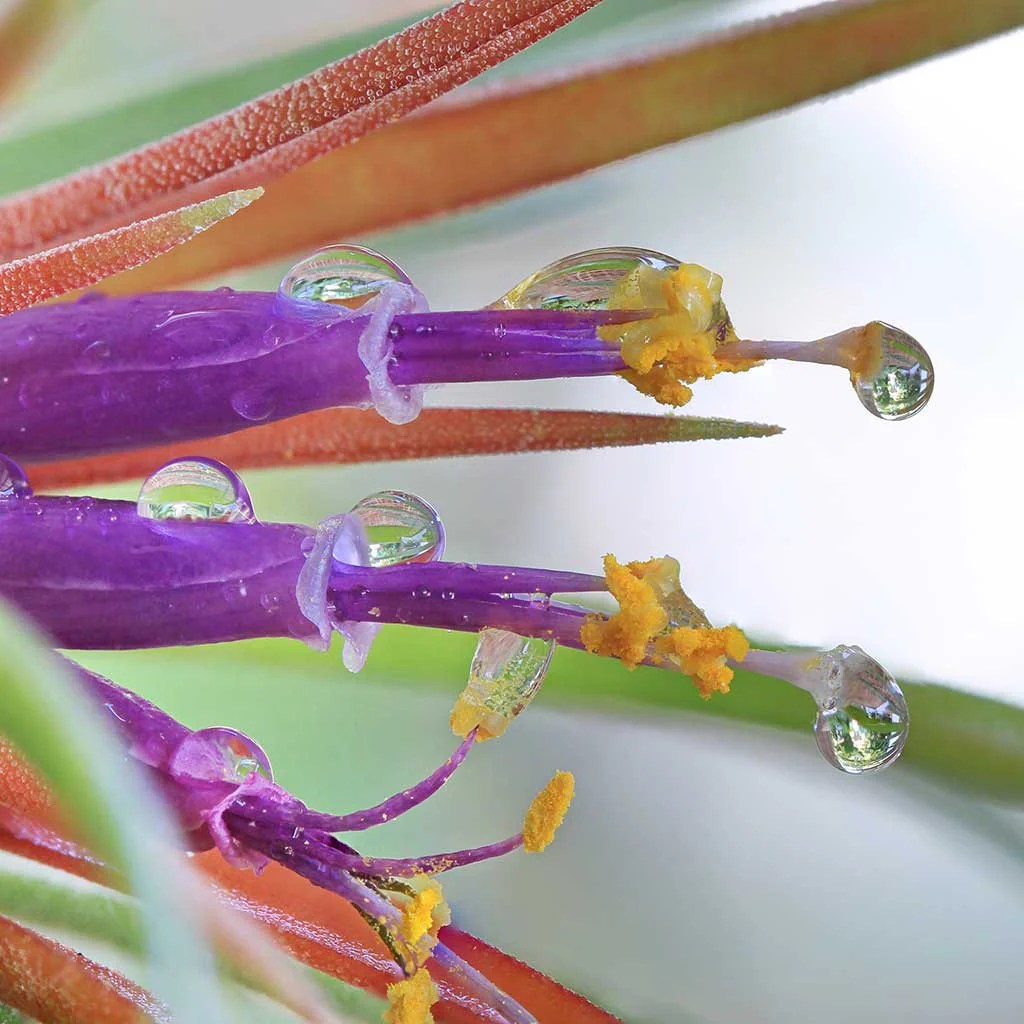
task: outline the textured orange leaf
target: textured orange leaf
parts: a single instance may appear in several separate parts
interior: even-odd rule
[[[0,916],[0,1002],[26,1013],[41,1024],[138,1024],[141,1019],[166,1019],[154,998],[126,978],[66,947]]]
[[[464,0],[394,36],[228,112],[128,154],[0,203],[0,258],[10,258],[178,205],[231,189],[249,187],[286,172],[401,117],[518,52],[595,5],[599,0]]]
[[[415,117],[400,121],[269,184],[259,217],[236,223],[151,267],[145,267],[111,283],[112,290],[131,292],[212,275],[230,267],[250,264],[530,189],[663,145],[778,110],[1006,30],[1024,22],[1023,0],[966,4],[961,0],[861,0],[824,4],[618,63],[448,98]]]
[[[27,468],[32,482],[37,490],[56,490],[141,477],[171,459],[200,452],[238,469],[329,463],[338,464],[500,453],[622,446],[698,439],[766,436],[780,432],[782,428],[702,418],[596,412],[490,409],[425,409],[415,421],[399,427],[389,423],[374,412],[354,409],[332,409],[306,414],[221,437],[88,458],[36,464]]]
[[[78,288],[87,287],[115,273],[141,264],[187,241],[253,202],[263,192],[259,188],[229,193],[120,228],[79,240],[0,266],[0,314],[6,314]]]

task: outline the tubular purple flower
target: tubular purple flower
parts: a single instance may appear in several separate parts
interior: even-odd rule
[[[479,633],[468,685],[452,713],[453,730],[464,736],[475,730],[481,740],[497,734],[535,697],[558,644],[618,658],[631,668],[644,663],[689,674],[703,697],[728,690],[735,665],[751,655],[751,665],[810,692],[819,707],[815,730],[824,756],[844,771],[861,772],[892,762],[904,747],[908,723],[907,705],[895,680],[857,647],[839,647],[830,652],[781,655],[752,650],[738,627],[715,628],[680,586],[678,562],[668,557],[624,564],[607,555],[602,576],[509,566],[443,562],[444,531],[437,513],[422,499],[395,491],[363,498],[350,513],[325,519],[318,527],[257,522],[245,486],[229,469],[209,459],[179,459],[157,470],[143,483],[138,503],[91,498],[34,496],[19,468],[8,460],[0,484],[0,593],[35,619],[60,647],[117,649],[206,643],[262,637],[294,637],[325,651],[335,631],[344,636],[343,660],[350,671],[361,669],[377,631],[387,622]],[[620,607],[611,615],[554,599],[556,595],[609,592]]]
[[[934,376],[925,351],[904,332],[875,323],[811,343],[738,341],[721,297],[721,277],[700,267],[641,249],[596,250],[566,258],[530,276],[485,310],[433,313],[406,275],[385,256],[354,246],[333,246],[314,254],[289,271],[277,293],[218,291],[141,294],[122,298],[87,295],[76,302],[35,307],[0,318],[0,450],[25,461],[43,461],[225,434],[261,423],[333,406],[373,407],[395,424],[417,417],[426,386],[447,383],[619,374],[666,405],[684,405],[691,393],[685,382],[748,369],[767,357],[831,363],[847,368],[861,401],[876,415],[897,420],[920,410],[930,394]]]
[[[496,1014],[495,1021],[529,1024],[533,1017],[438,940],[438,929],[448,922],[447,908],[433,875],[517,851],[538,852],[548,842],[564,816],[571,793],[551,805],[551,792],[563,793],[565,773],[559,773],[531,805],[522,829],[506,839],[482,847],[413,858],[365,857],[335,835],[365,830],[386,823],[423,803],[441,788],[463,763],[476,737],[471,733],[445,762],[423,780],[370,808],[341,815],[318,813],[273,782],[270,761],[257,743],[236,730],[216,727],[192,731],[149,702],[102,677],[69,663],[87,693],[110,715],[131,760],[143,766],[177,816],[190,850],[217,848],[232,866],[261,871],[271,859],[351,903],[385,942],[399,964],[411,977],[430,959],[457,973]]]

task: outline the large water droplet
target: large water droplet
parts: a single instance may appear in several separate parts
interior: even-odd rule
[[[624,276],[642,266],[662,270],[678,267],[680,262],[667,255],[646,249],[629,247],[608,247],[580,252],[554,262],[526,278],[493,303],[491,308],[530,309],[599,310],[606,308],[616,286]]]
[[[435,509],[422,498],[405,492],[388,490],[373,494],[359,501],[351,510],[366,526],[369,545],[369,565],[376,567],[385,567],[407,562],[426,562],[440,559],[443,555],[445,540],[443,524]]]
[[[177,778],[183,776],[210,781],[241,782],[255,771],[272,782],[273,774],[269,758],[257,743],[239,731],[224,727],[200,729],[188,735],[175,749],[169,764],[170,775]]]
[[[279,287],[280,294],[291,299],[341,304],[350,308],[358,308],[379,292],[384,284],[395,281],[410,284],[410,279],[397,264],[374,250],[355,245],[335,244],[320,249],[293,266],[283,278]]]
[[[32,497],[33,492],[26,475],[20,466],[13,460],[4,455],[0,454],[0,500]]]
[[[250,496],[244,484],[232,470],[216,460],[189,456],[169,462],[148,476],[141,486],[136,510],[141,517],[158,520],[195,520],[215,522],[255,522]]]
[[[555,640],[527,637],[497,628],[485,628],[480,632],[467,683],[455,706],[453,721],[456,731],[467,735],[472,725],[478,725],[486,738],[500,736],[512,721],[527,707],[541,687],[549,667],[555,646]]]
[[[934,372],[931,360],[924,348],[911,336],[900,329],[879,321],[875,321],[867,325],[868,336],[880,347],[880,361],[875,372],[871,374],[854,374],[853,379],[854,390],[864,407],[875,416],[888,420],[905,419],[919,412],[930,399],[934,383]]]
[[[844,772],[856,774],[884,767],[898,758],[904,747],[909,729],[909,712],[903,693],[893,677],[876,661],[857,646],[841,645],[818,656],[806,671],[816,677],[812,691],[820,707],[814,727],[817,744],[827,761]]]

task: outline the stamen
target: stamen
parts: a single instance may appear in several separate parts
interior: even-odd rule
[[[537,795],[527,812],[523,827],[523,846],[526,851],[533,853],[543,851],[553,840],[556,832],[564,819],[573,798],[575,785],[574,778],[570,772],[559,771],[552,778],[544,789]]]

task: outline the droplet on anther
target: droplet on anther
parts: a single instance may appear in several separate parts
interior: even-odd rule
[[[909,712],[904,695],[893,677],[876,661],[857,646],[841,645],[817,656],[805,668],[805,686],[814,696],[819,708],[814,727],[818,747],[827,761],[844,772],[857,774],[882,768],[896,760],[903,750],[909,732]]]
[[[429,562],[441,558],[444,550],[445,536],[443,525],[437,511],[422,498],[405,492],[388,490],[376,493],[360,500],[351,510],[366,527],[369,550],[369,566],[386,567],[408,562]]]
[[[866,370],[852,373],[851,378],[855,392],[864,407],[875,416],[887,420],[905,419],[920,411],[930,399],[934,383],[934,372],[931,360],[924,348],[910,335],[898,328],[879,321],[873,321],[865,327],[867,341],[873,351]]]
[[[32,497],[33,491],[25,473],[19,464],[5,455],[0,454],[0,500],[24,498]]]
[[[606,309],[616,288],[625,276],[640,267],[648,267],[658,271],[678,267],[680,262],[667,255],[646,249],[630,247],[608,247],[576,253],[549,264],[520,282],[492,304],[490,308],[569,310],[585,311]]]
[[[453,731],[465,737],[474,727],[479,729],[479,738],[484,739],[500,736],[514,719],[525,710],[541,687],[549,667],[555,646],[554,640],[522,636],[513,632],[494,628],[485,628],[480,633],[467,684],[454,706],[451,719]]]
[[[295,264],[283,278],[279,287],[279,293],[286,298],[309,301],[339,304],[356,310],[374,296],[389,282],[411,283],[409,278],[399,266],[382,254],[371,249],[354,245],[336,244],[322,248]]]
[[[141,517],[158,520],[194,520],[223,523],[230,522],[255,522],[251,499],[245,485],[231,469],[216,460],[197,457],[174,459],[150,474],[142,484],[137,503],[137,512]]]

